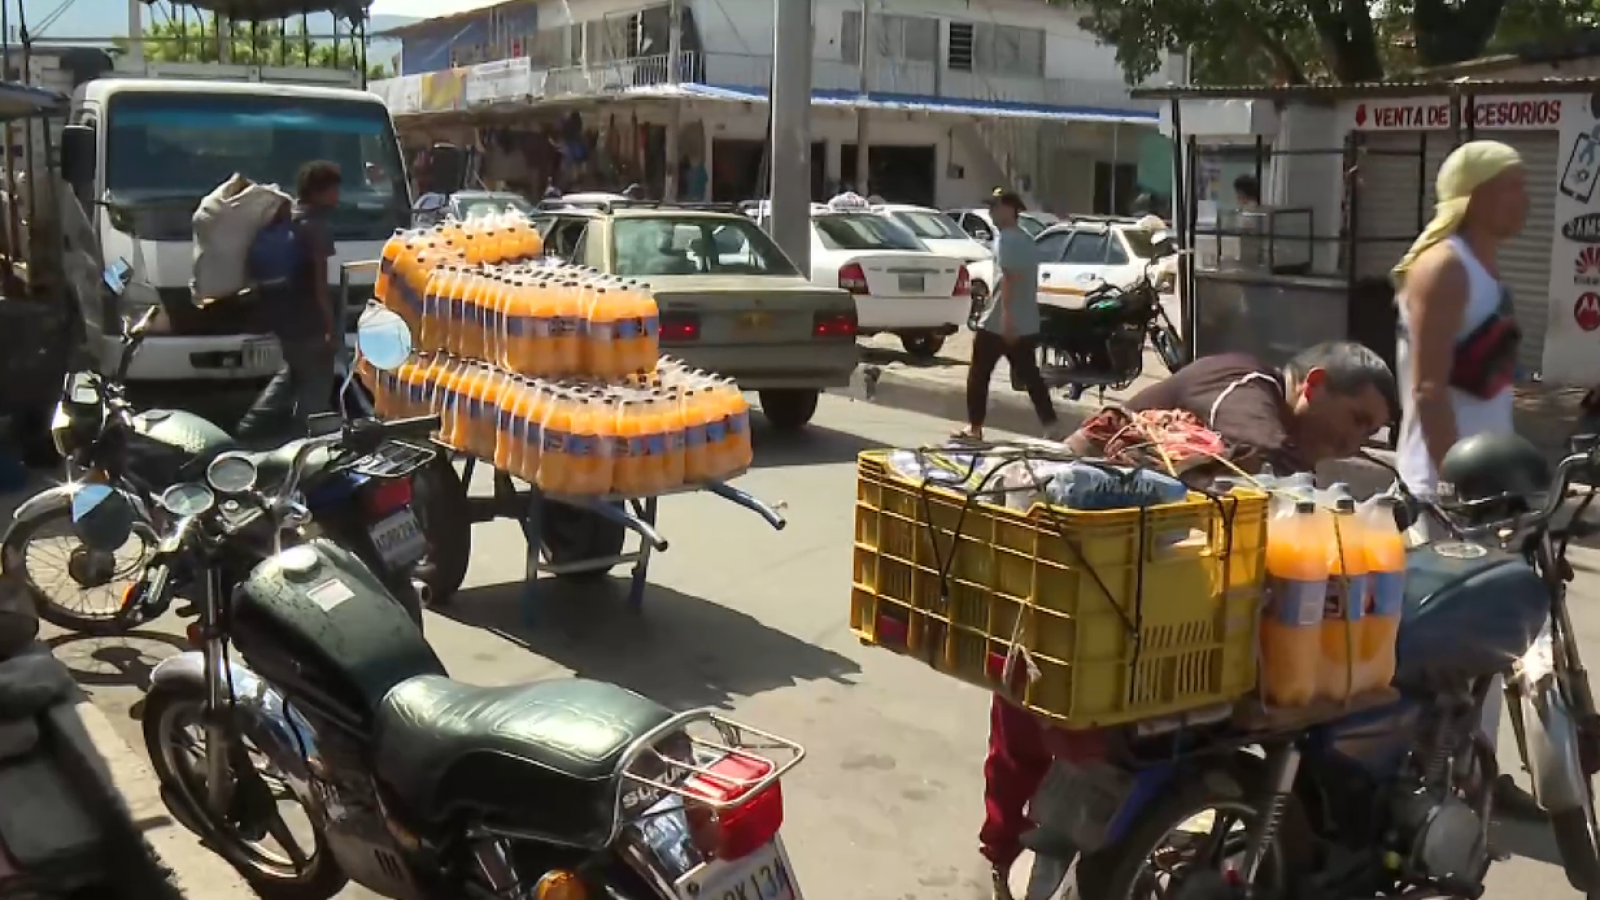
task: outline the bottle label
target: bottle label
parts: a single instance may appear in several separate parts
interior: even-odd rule
[[[528,321],[526,317],[513,315],[504,315],[502,320],[506,334],[510,337],[520,339],[526,336]]]
[[[727,425],[727,420],[719,418],[709,423],[705,426],[706,436],[706,443],[715,445],[723,441],[726,437],[728,432]]]
[[[571,317],[558,316],[549,320],[550,336],[556,338],[575,336],[579,333],[579,320]]]
[[[707,425],[693,425],[686,428],[683,433],[686,446],[690,449],[699,449],[707,444]]]
[[[483,402],[479,398],[469,395],[466,406],[467,414],[470,419],[476,420],[480,419],[483,413]]]
[[[737,437],[748,430],[748,412],[741,412],[728,416],[727,424],[730,435]]]
[[[1370,603],[1369,607],[1371,614],[1397,618],[1401,615],[1404,598],[1404,572],[1374,572],[1368,574]]]
[[[684,450],[686,441],[685,431],[675,429],[665,434],[666,446],[669,452],[676,453],[680,453]]]
[[[598,437],[593,435],[573,434],[567,437],[566,442],[567,454],[576,457],[590,458],[598,455]]]
[[[542,434],[541,446],[545,453],[559,453],[568,452],[570,437],[566,434],[545,426],[541,428]]]
[[[667,448],[666,436],[660,433],[645,436],[646,454],[653,456],[662,456],[666,454]]]
[[[643,333],[646,337],[654,338],[658,336],[659,332],[659,316],[652,315],[644,317],[640,320]]]
[[[1323,620],[1327,586],[1325,581],[1310,581],[1272,577],[1270,581],[1271,598],[1270,602],[1273,615],[1279,624],[1292,627],[1308,627],[1320,625]]]
[[[631,458],[642,459],[649,454],[648,438],[641,436],[634,436],[626,439],[626,455]]]
[[[639,319],[635,318],[624,318],[616,321],[614,328],[614,333],[619,340],[628,340],[635,339],[643,334],[643,328]]]
[[[553,336],[553,320],[541,317],[528,319],[528,331],[531,336],[538,339],[546,339]]]
[[[1367,576],[1363,574],[1346,576],[1334,575],[1329,577],[1322,618],[1326,621],[1358,621],[1362,616],[1368,587]]]
[[[614,338],[614,326],[610,323],[590,322],[588,328],[588,334],[593,340],[601,342],[611,342]]]

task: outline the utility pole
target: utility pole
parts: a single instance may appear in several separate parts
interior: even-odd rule
[[[772,128],[770,139],[771,179],[770,234],[802,272],[810,271],[810,139],[811,67],[813,47],[812,0],[775,0],[775,26],[774,63],[770,93]]]
[[[855,187],[862,197],[870,196],[869,173],[869,114],[866,103],[871,87],[871,62],[874,48],[870,47],[874,33],[871,12],[871,0],[861,0],[860,11],[860,37],[858,43],[860,49],[858,99],[856,114],[855,173]]]
[[[665,145],[664,199],[669,202],[677,202],[681,187],[678,183],[679,169],[682,99],[674,91],[671,97]],[[682,0],[671,0],[669,7],[668,84],[674,86],[680,84],[682,68]]]
[[[143,69],[145,61],[144,41],[142,33],[142,17],[143,3],[139,0],[127,0],[127,18],[128,56],[130,63],[134,66],[136,71]]]

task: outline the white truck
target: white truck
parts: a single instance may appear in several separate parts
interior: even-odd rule
[[[193,303],[190,286],[193,257],[191,218],[199,200],[236,172],[292,192],[297,171],[306,162],[325,159],[339,164],[343,177],[340,206],[330,217],[338,254],[329,264],[330,277],[337,280],[340,262],[377,259],[385,239],[409,222],[411,196],[400,148],[388,109],[378,96],[356,88],[358,73],[324,69],[208,64],[159,64],[135,72],[115,71],[75,87],[60,144],[61,174],[85,210],[102,260],[127,259],[134,277],[120,301],[107,294],[99,308],[82,311],[82,331],[104,372],[117,364],[122,320],[157,305],[163,309],[128,374],[128,382],[200,382],[261,380],[273,374],[280,358],[275,340],[250,333],[258,318],[248,303],[225,300],[201,309]],[[354,305],[370,296],[373,272],[351,277]]]

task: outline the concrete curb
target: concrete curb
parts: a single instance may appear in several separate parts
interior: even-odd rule
[[[257,894],[232,866],[201,844],[197,837],[171,817],[162,798],[159,782],[144,758],[142,750],[132,747],[121,737],[102,711],[86,700],[77,703],[75,710],[95,750],[99,753],[113,785],[127,807],[132,819],[152,848],[159,863],[171,871],[171,879],[183,896],[208,900],[256,900]]]

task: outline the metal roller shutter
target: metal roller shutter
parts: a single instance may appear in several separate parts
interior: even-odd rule
[[[1547,328],[1554,231],[1559,138],[1556,131],[1494,132],[1493,137],[1516,148],[1524,160],[1529,208],[1525,224],[1519,235],[1501,247],[1498,259],[1501,280],[1512,293],[1517,320],[1524,336],[1520,352],[1520,363],[1531,372],[1541,368],[1543,346]]]
[[[1397,237],[1417,234],[1431,215],[1436,200],[1435,181],[1440,165],[1455,145],[1447,132],[1388,132],[1365,134],[1363,147],[1379,151],[1358,157],[1357,239],[1365,239],[1355,247],[1357,277],[1383,277],[1396,264],[1411,242]],[[1494,132],[1493,137],[1518,149],[1525,161],[1530,208],[1522,232],[1502,248],[1498,262],[1502,280],[1512,292],[1518,321],[1525,335],[1520,354],[1521,364],[1532,372],[1540,367],[1547,320],[1551,254],[1553,244],[1555,191],[1548,187],[1556,183],[1558,136],[1556,131]],[[1420,222],[1417,211],[1418,163],[1425,153],[1426,163]]]

